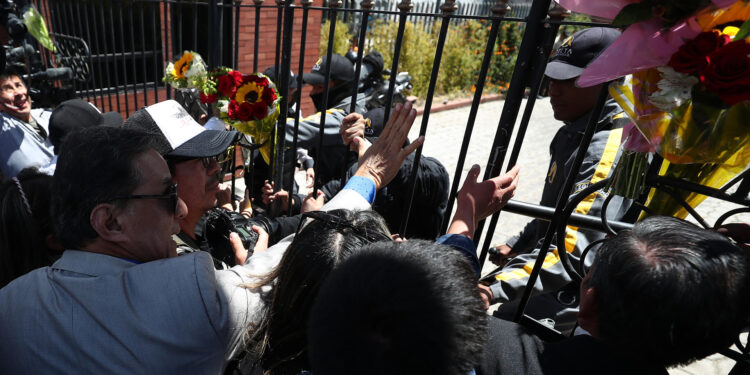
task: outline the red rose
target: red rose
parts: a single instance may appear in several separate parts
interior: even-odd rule
[[[254,110],[253,105],[247,102],[245,102],[239,105],[238,119],[242,121],[247,121],[251,120],[254,113],[253,110]]]
[[[256,85],[260,86],[261,87],[268,87],[269,85],[269,81],[267,78],[259,77],[261,76],[256,76]]]
[[[731,37],[723,34],[716,30],[701,33],[694,39],[681,46],[677,52],[673,55],[668,63],[675,71],[687,74],[693,74],[697,73],[707,65],[707,56],[730,42]]]
[[[714,52],[708,56],[708,64],[700,73],[699,78],[708,91],[715,92],[721,100],[731,105],[750,99],[750,44],[744,40],[738,40],[730,43]]]
[[[268,107],[265,103],[261,102],[257,102],[253,104],[252,105],[252,118],[258,120],[260,120],[267,116],[268,111]]]
[[[234,70],[228,72],[228,75],[230,75],[234,81],[235,86],[239,86],[242,84],[243,80],[243,74],[238,71]]]
[[[225,74],[218,77],[217,89],[220,94],[225,97],[230,97],[235,93],[236,87],[233,77],[229,74]]]
[[[235,100],[231,100],[229,103],[228,108],[228,116],[233,119],[236,118],[239,110],[239,105]]]
[[[201,103],[206,104],[214,103],[217,102],[218,98],[218,94],[205,95],[205,94],[201,92],[200,95],[200,99]]]
[[[273,89],[266,87],[263,91],[261,96],[261,100],[265,103],[266,106],[271,106],[273,102],[277,99],[277,97]]]

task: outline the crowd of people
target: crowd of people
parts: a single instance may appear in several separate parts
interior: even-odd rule
[[[492,261],[505,265],[490,285],[480,284],[481,268],[473,238],[479,221],[502,209],[513,196],[519,180],[520,167],[481,182],[479,165],[472,166],[456,198],[455,212],[446,212],[450,182],[446,168],[435,158],[419,158],[415,201],[406,233],[400,233],[403,206],[408,204],[414,153],[425,138],[406,139],[417,113],[410,103],[395,106],[386,122],[380,110],[350,112],[354,70],[350,60],[334,54],[327,73],[325,61],[303,76],[319,112],[298,122],[298,148],[287,151],[307,169],[319,162],[318,175],[306,173],[320,189],[321,196],[299,196],[261,183],[253,206],[233,203],[235,199],[221,183],[220,164],[240,135],[209,118],[210,127],[199,124],[177,101],[168,100],[140,109],[126,119],[75,98],[49,111],[33,111],[26,87],[17,74],[0,75],[0,171],[0,372],[11,374],[48,373],[343,374],[665,374],[668,367],[685,364],[729,347],[746,325],[750,312],[750,270],[746,253],[734,242],[745,243],[741,226],[712,232],[672,217],[650,217],[606,240],[604,234],[568,227],[566,249],[556,249],[547,258],[526,313],[534,319],[554,319],[556,329],[569,335],[563,340],[544,339],[512,320],[547,226],[536,219],[508,243],[497,246]],[[546,71],[554,117],[564,123],[550,146],[551,159],[541,204],[552,207],[579,151],[587,154],[577,178],[577,191],[607,176],[616,160],[624,115],[616,103],[607,102],[588,150],[577,147],[602,85],[582,90],[574,82],[585,66],[618,36],[615,30],[592,28],[577,33],[560,45]],[[215,212],[237,215],[251,224],[225,233],[226,249],[210,239],[210,218]],[[583,281],[577,284],[562,268],[557,251],[566,251],[588,271]],[[630,202],[621,198],[610,203],[611,220],[629,220]],[[598,194],[575,209],[581,214],[600,215],[603,196]],[[284,216],[271,217],[253,207],[284,201]],[[236,231],[251,230],[257,237],[250,249]],[[582,248],[600,239],[602,244],[585,259],[580,259]],[[332,77],[327,99],[322,97],[324,76]],[[446,233],[440,232],[444,216],[453,214]],[[292,129],[299,109],[289,112],[288,129]],[[327,113],[323,135],[319,129],[321,112]],[[486,313],[490,305],[502,303],[494,316]],[[324,149],[308,153],[322,137]]]

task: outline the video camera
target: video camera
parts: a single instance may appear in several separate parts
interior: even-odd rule
[[[74,79],[75,73],[71,67],[46,68],[43,62],[40,50],[35,46],[36,42],[31,38],[26,26],[22,20],[23,15],[32,5],[26,0],[0,0],[0,26],[6,29],[9,36],[9,45],[2,45],[3,51],[0,51],[0,71],[18,74],[27,84],[29,95],[36,107],[52,107],[61,102],[75,97],[75,90],[71,83]]]
[[[248,256],[252,255],[256,243],[258,239],[258,234],[251,229],[253,225],[259,226],[268,233],[271,233],[271,225],[268,219],[264,217],[258,217],[248,218],[236,212],[232,212],[219,208],[214,208],[207,213],[205,231],[204,235],[211,249],[211,253],[213,257],[222,261],[227,264],[231,265],[235,264],[235,256],[229,238],[230,233],[234,232],[238,234],[244,247],[248,250]]]

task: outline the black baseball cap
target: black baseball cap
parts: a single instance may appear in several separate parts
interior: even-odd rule
[[[596,27],[578,31],[563,42],[554,53],[553,57],[546,67],[545,75],[555,80],[566,80],[575,78],[581,75],[586,66],[604,51],[621,33],[617,29]]]
[[[156,137],[154,142],[156,150],[163,156],[193,158],[210,157],[223,153],[237,137],[237,131],[210,130],[206,129],[195,121],[179,103],[173,100],[168,100],[143,108],[137,111],[126,120],[122,127],[142,130],[152,134]]]
[[[332,80],[348,82],[354,80],[354,64],[345,57],[337,54],[333,54],[331,59],[330,70],[330,79]],[[325,83],[326,67],[327,58],[323,57],[312,67],[312,72],[303,74],[303,81],[308,84],[313,85],[321,85]]]
[[[271,66],[265,70],[263,74],[267,76],[272,82],[278,86],[278,83],[276,74],[276,70],[275,66]],[[289,88],[294,89],[298,88],[297,77],[294,72],[290,70],[289,77]]]
[[[115,112],[109,112],[103,113],[94,105],[86,101],[79,99],[72,99],[61,103],[55,108],[50,117],[49,122],[49,134],[50,142],[54,145],[60,145],[65,136],[75,130],[103,125],[103,126],[118,127],[122,125],[123,119],[119,113]]]

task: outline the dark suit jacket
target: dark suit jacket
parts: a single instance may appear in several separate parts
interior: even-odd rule
[[[477,375],[507,375],[511,374],[542,375],[572,374],[579,375],[630,375],[634,374],[645,375],[666,375],[667,371],[663,367],[651,365],[640,362],[635,358],[626,358],[611,350],[602,342],[588,335],[581,335],[552,343],[546,343],[530,333],[523,327],[515,323],[491,317],[489,323],[489,333],[483,361],[476,371]]]

